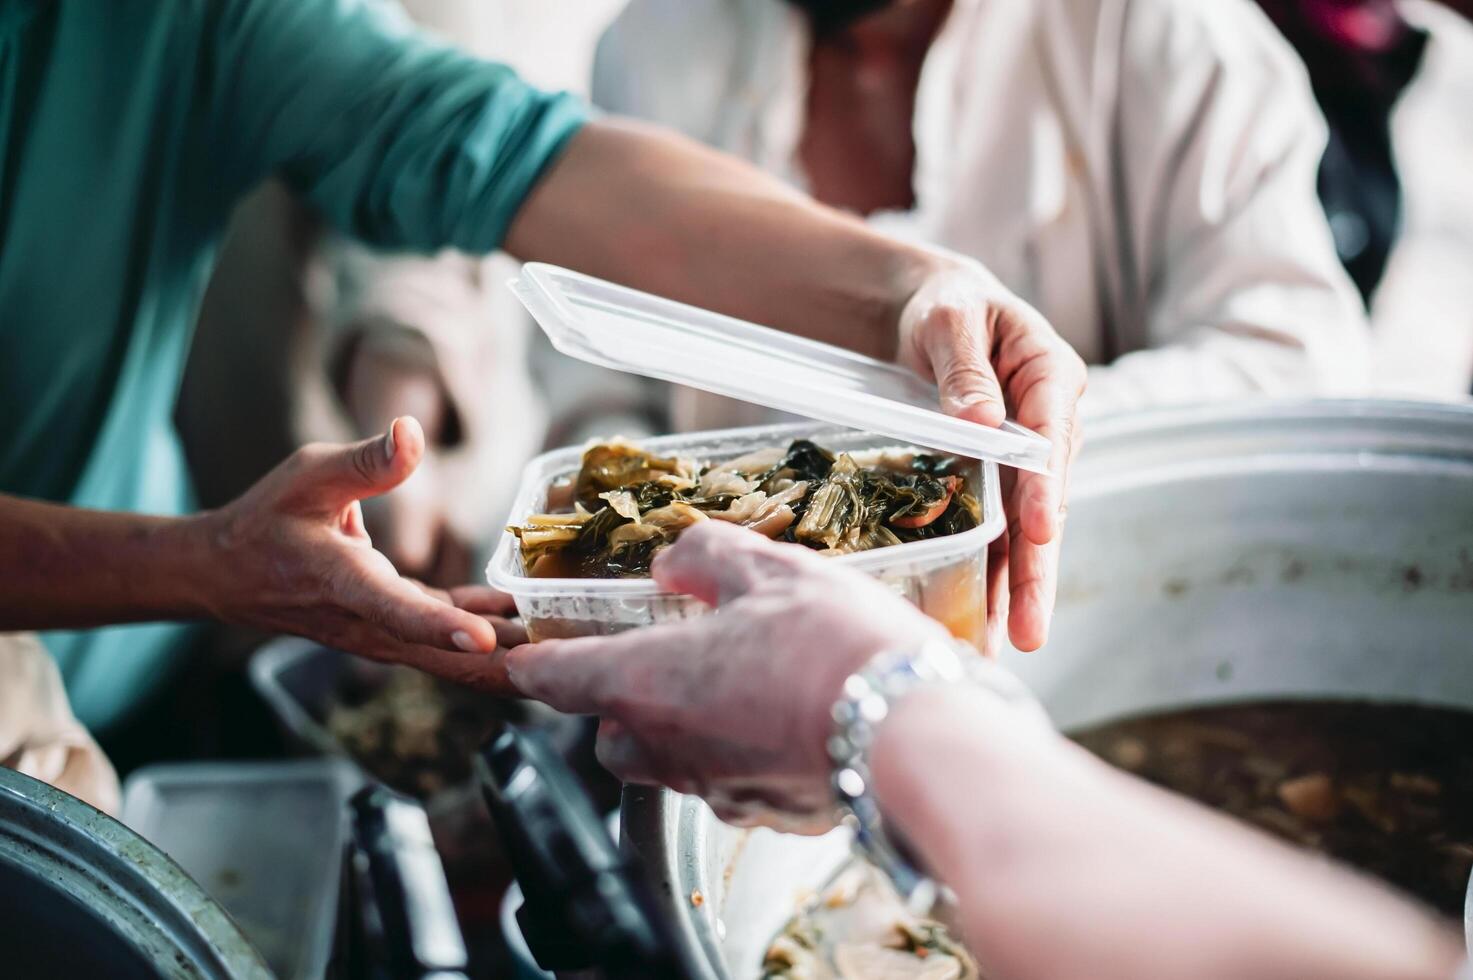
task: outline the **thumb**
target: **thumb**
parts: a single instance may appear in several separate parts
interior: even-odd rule
[[[419,423],[410,416],[395,418],[384,435],[347,445],[308,446],[299,451],[300,466],[293,475],[294,491],[313,505],[329,511],[338,509],[358,500],[387,493],[406,480],[416,469],[424,455],[425,439]]]

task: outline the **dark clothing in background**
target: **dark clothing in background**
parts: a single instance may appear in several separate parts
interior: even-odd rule
[[[1319,175],[1319,194],[1333,230],[1338,255],[1367,303],[1380,281],[1401,224],[1401,190],[1390,131],[1391,112],[1418,70],[1427,36],[1401,18],[1392,0],[1363,0],[1357,4],[1334,0],[1259,0],[1261,6],[1304,59],[1317,100],[1328,121],[1329,139]]]

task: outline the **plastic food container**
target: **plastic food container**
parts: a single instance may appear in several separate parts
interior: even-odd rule
[[[512,287],[558,350],[591,363],[686,385],[812,418],[812,423],[681,434],[639,441],[653,453],[715,463],[805,437],[832,451],[862,452],[876,450],[938,453],[976,461],[966,475],[983,508],[980,526],[963,533],[832,558],[882,580],[964,640],[980,644],[986,627],[987,546],[1006,528],[999,487],[999,463],[1042,472],[1047,466],[1049,442],[1011,422],[995,429],[940,414],[936,387],[895,365],[551,266],[528,263]],[[490,584],[511,594],[533,639],[610,633],[704,613],[709,607],[687,596],[664,593],[649,579],[533,578],[524,569],[516,537],[506,532],[486,570]],[[527,465],[509,517],[513,523],[548,509],[549,490],[578,471],[584,446],[547,452]]]
[[[976,462],[965,474],[982,504],[983,523],[963,533],[836,557],[831,560],[866,572],[883,581],[963,639],[980,643],[985,622],[987,545],[1005,528],[996,464]],[[536,578],[526,575],[517,539],[508,532],[500,543],[487,571],[490,583],[514,596],[520,614],[533,639],[609,633],[703,613],[709,607],[687,596],[664,593],[649,579],[584,579]],[[736,458],[753,450],[807,438],[829,450],[856,452],[881,449],[930,450],[896,443],[894,439],[821,424],[796,424],[675,435],[639,441],[640,445],[661,456],[678,456],[713,462]],[[544,454],[529,463],[513,505],[514,521],[546,510],[549,489],[578,472],[584,447],[571,447]]]

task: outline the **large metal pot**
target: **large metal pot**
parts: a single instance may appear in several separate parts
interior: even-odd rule
[[[270,980],[270,972],[232,921],[177,865],[126,827],[72,797],[11,770],[0,768],[0,975],[10,978],[105,977],[132,980],[160,978],[219,978],[223,980]]]
[[[1058,608],[1047,652],[1006,655],[1006,663],[1029,683],[1064,730],[1143,711],[1267,696],[1347,696],[1473,707],[1473,409],[1370,402],[1319,402],[1128,416],[1097,425],[1076,470]],[[846,842],[834,834],[817,840],[736,831],[719,823],[699,801],[664,792],[629,790],[624,805],[625,842],[646,860],[664,905],[713,978],[757,978],[762,952],[801,894],[818,886],[846,855]]]

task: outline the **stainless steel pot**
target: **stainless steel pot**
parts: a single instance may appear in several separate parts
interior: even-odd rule
[[[1037,691],[1059,727],[1068,729],[1142,711],[1268,696],[1345,696],[1473,707],[1473,409],[1372,402],[1319,402],[1129,415],[1097,425],[1075,472],[1057,613],[1047,652],[1005,655],[1005,662]],[[847,843],[835,834],[814,841],[722,826],[699,801],[669,793],[630,789],[623,807],[625,842],[646,861],[664,905],[713,978],[744,980],[760,976],[761,953],[803,893],[821,884],[846,854]]]
[[[0,768],[0,974],[10,978],[103,977],[136,980],[159,978],[217,978],[233,980],[268,980],[272,975],[232,921],[177,865],[126,827],[68,795],[8,769]]]

